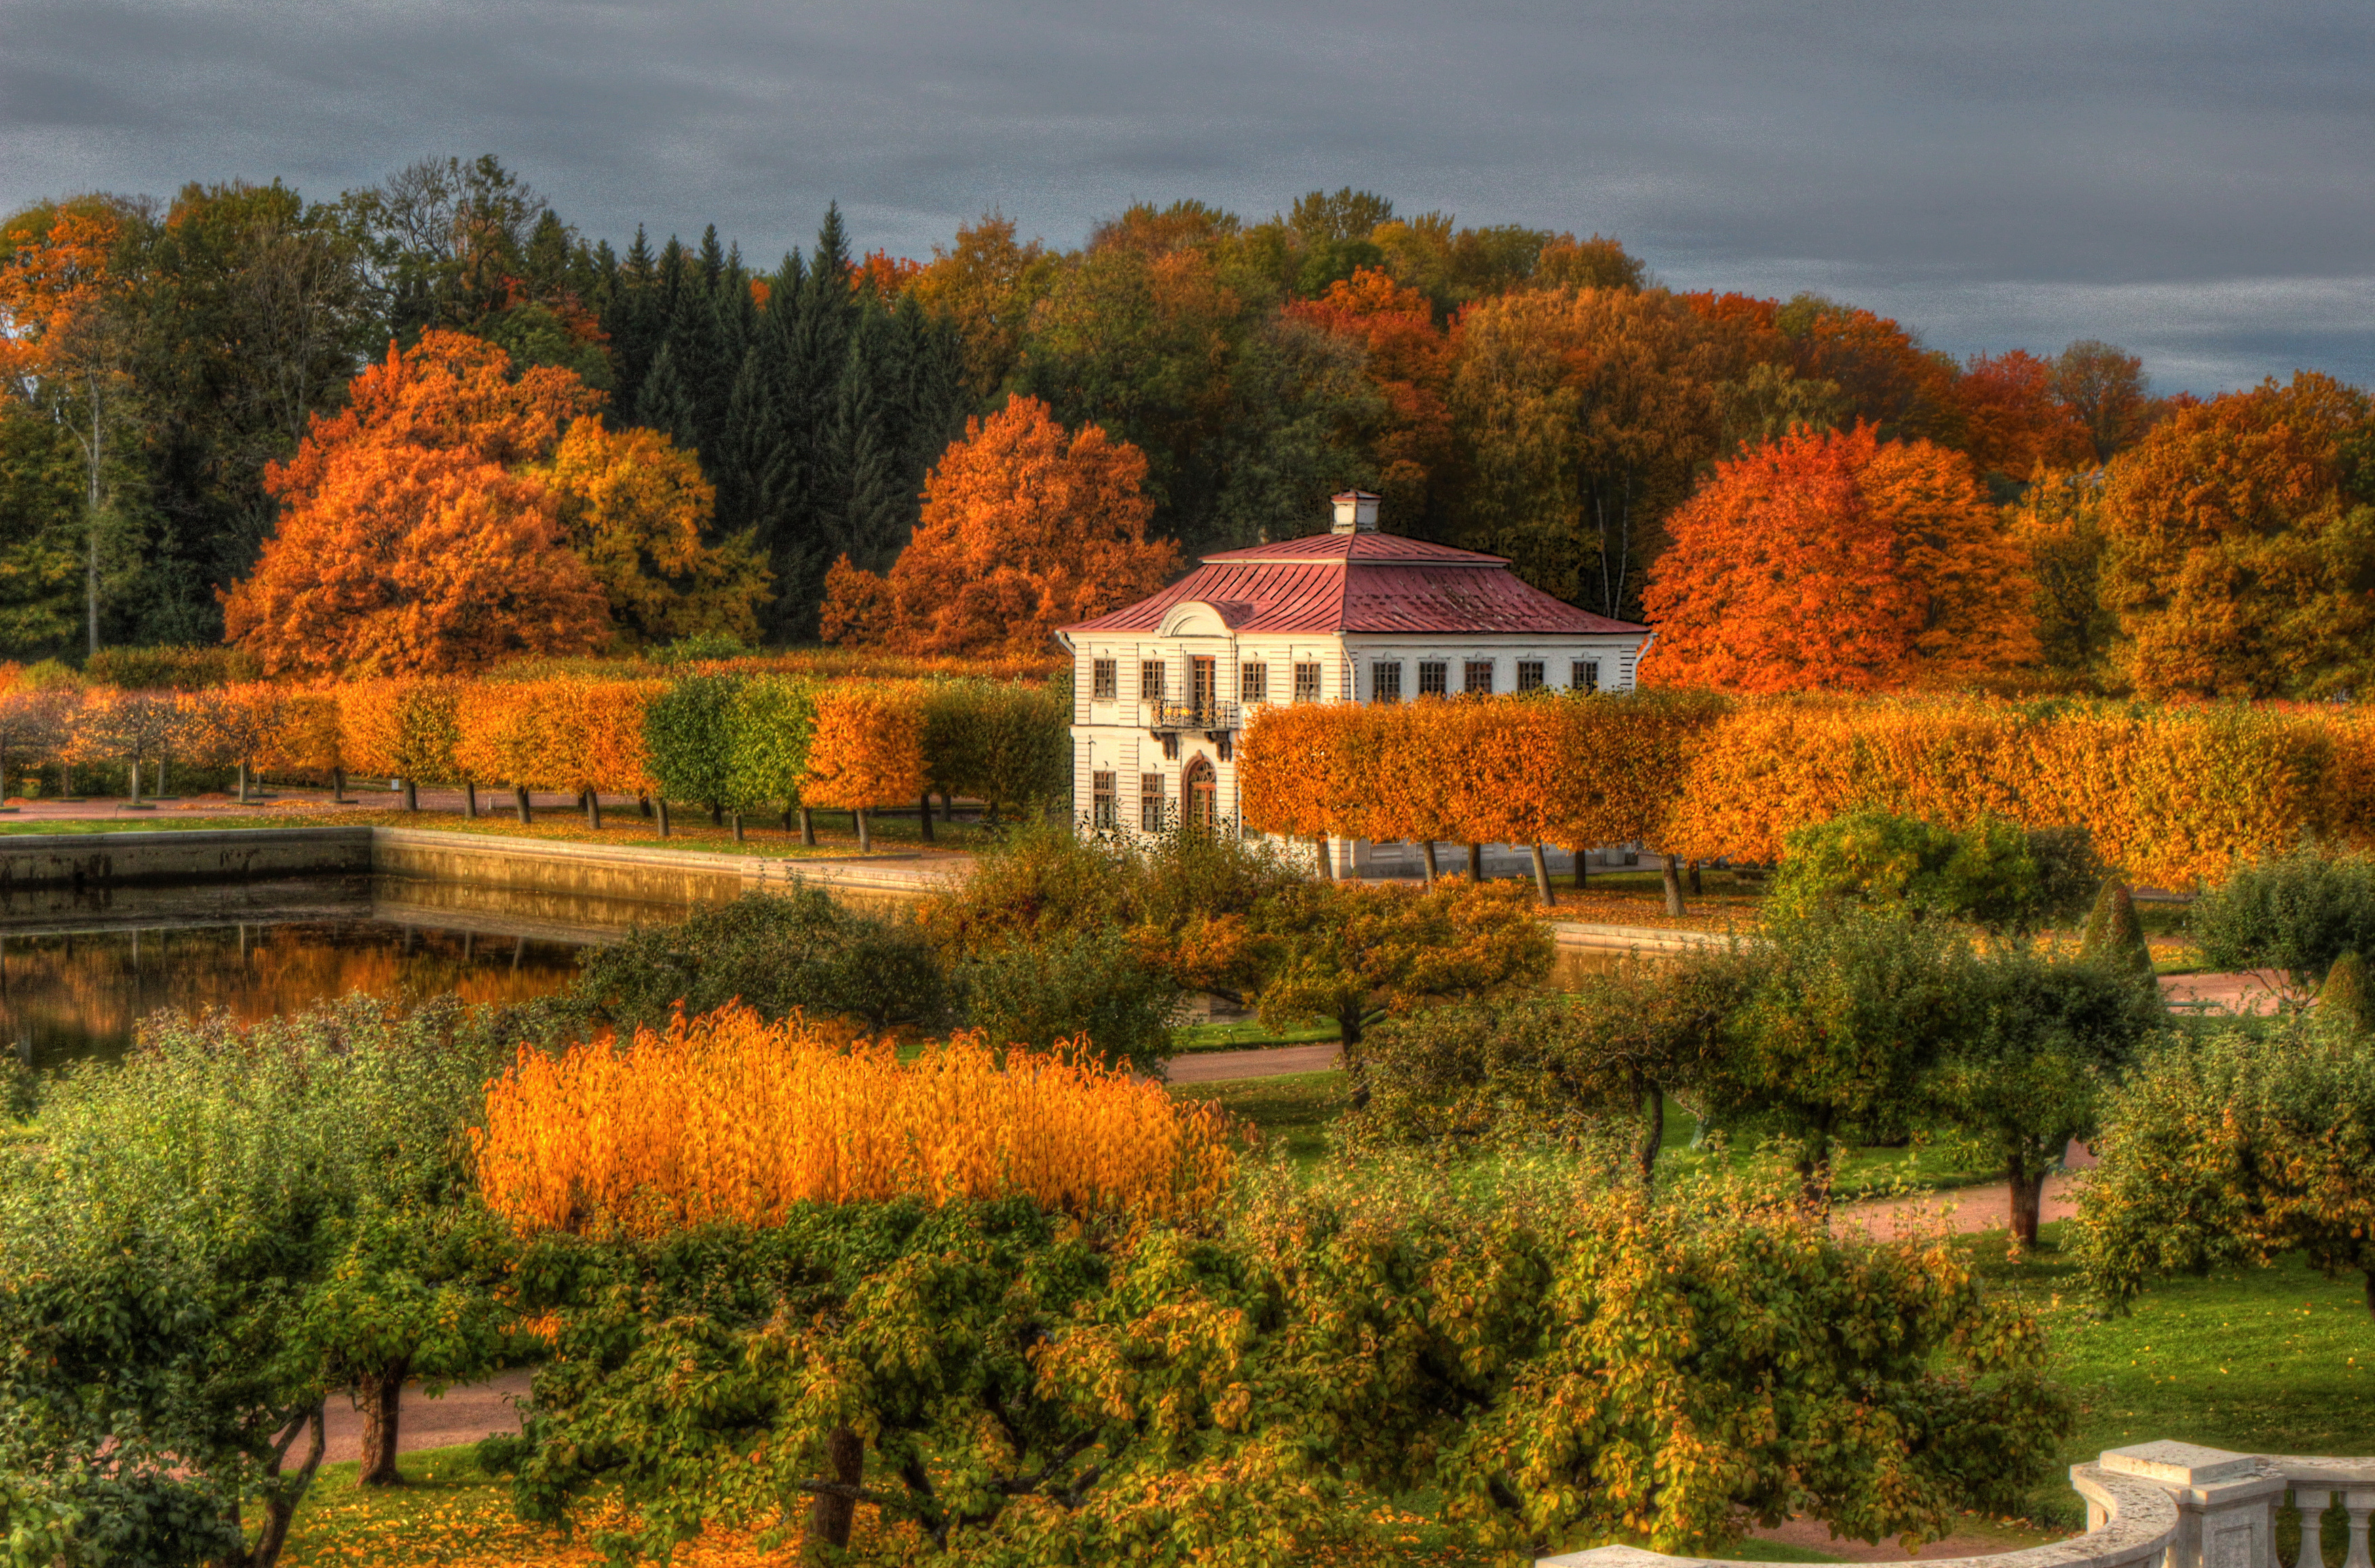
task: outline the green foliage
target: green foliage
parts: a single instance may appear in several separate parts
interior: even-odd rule
[[[514,1470],[521,1509],[534,1518],[583,1517],[608,1495],[625,1503],[639,1527],[602,1543],[618,1555],[661,1552],[708,1523],[797,1522],[818,1490],[848,1483],[939,1559],[985,1565],[1122,1561],[1188,1550],[1217,1565],[1300,1562],[1378,1528],[1362,1497],[1437,1490],[1445,1515],[1476,1542],[1526,1554],[1625,1537],[1669,1550],[1721,1549],[1748,1523],[1808,1512],[1856,1535],[1941,1535],[1956,1509],[2004,1503],[2042,1473],[2068,1406],[2039,1376],[2034,1326],[1988,1303],[1954,1253],[1828,1234],[1820,1222],[1740,1191],[1695,1186],[1653,1202],[1518,1164],[1495,1191],[1402,1162],[1325,1170],[1313,1182],[1263,1179],[1191,1233],[1154,1224],[1085,1231],[1016,1204],[807,1208],[774,1232],[715,1228],[635,1244],[549,1238],[532,1244],[518,1275],[528,1310],[551,1309],[560,1332],[523,1440],[490,1442],[482,1456]],[[835,1432],[863,1434],[857,1479],[839,1484],[825,1456]],[[888,1562],[911,1550],[885,1527],[857,1560]]]
[[[2119,956],[2056,960],[2023,948],[2006,947],[1982,956],[1977,1009],[1966,1026],[1947,1033],[1920,1092],[1936,1118],[1956,1128],[1996,1161],[2010,1184],[2013,1233],[2022,1245],[2037,1241],[2038,1187],[2072,1140],[2090,1138],[2097,1126],[2102,1097],[2168,1018],[2156,987]]]
[[[2070,912],[2100,874],[2083,833],[2062,829],[2033,835],[2001,819],[1986,818],[1961,832],[1872,807],[1791,832],[1768,902],[1768,914],[1782,919],[1802,919],[1844,902],[1895,902],[1913,910],[2021,930]]]
[[[1538,1142],[1594,1147],[1649,1177],[1663,1132],[1665,1098],[1698,1084],[1720,1042],[1724,1022],[1746,996],[1750,979],[1749,949],[1695,949],[1668,961],[1629,959],[1612,972],[1584,976],[1566,996],[1429,1008],[1377,1025],[1347,1063],[1359,1092],[1345,1132],[1357,1144],[1420,1142],[1461,1147],[1475,1143],[1508,1147]]]
[[[2375,1043],[2362,1032],[2311,1016],[2309,1020],[2266,1034],[2234,1030],[2167,1039],[2110,1094],[2080,1219],[2079,1253],[2094,1290],[2109,1303],[2125,1304],[2152,1279],[2241,1264],[2263,1265],[2294,1249],[2330,1275],[2361,1273],[2370,1313],[2375,1313]]]
[[[467,1129],[481,1111],[485,1076],[508,1047],[449,999],[408,1017],[358,996],[243,1032],[225,1017],[156,1020],[138,1053],[119,1065],[82,1064],[45,1087],[38,1139],[0,1150],[8,1166],[0,1191],[0,1400],[13,1414],[0,1428],[0,1469],[18,1483],[5,1527],[72,1509],[77,1561],[163,1564],[218,1555],[266,1568],[313,1472],[306,1446],[328,1395],[400,1366],[435,1382],[480,1373],[499,1348],[488,1272],[499,1264],[457,1206],[469,1183]],[[265,1534],[251,1552],[237,1545],[242,1504]]]
[[[621,944],[585,949],[570,996],[597,1019],[622,1027],[664,1027],[679,1005],[689,1014],[712,1010],[738,998],[766,1019],[779,1019],[793,1011],[852,1018],[881,1030],[895,1024],[934,1025],[947,1011],[947,984],[939,960],[911,921],[852,912],[821,889],[796,882],[785,894],[749,892],[729,903],[700,907],[678,924],[638,928]]]
[[[1094,1055],[1107,1061],[1127,1062],[1140,1070],[1152,1070],[1173,1052],[1172,1030],[1181,1015],[1186,996],[1176,978],[1143,963],[1126,935],[1114,931],[1056,934],[1034,941],[1013,941],[974,959],[963,971],[970,1022],[998,1044],[1023,1044],[1043,1050],[1085,1034]]]
[[[53,647],[70,638],[78,624],[85,525],[82,465],[71,436],[55,423],[12,406],[0,407],[0,649],[18,654]]]
[[[1068,798],[1070,787],[1069,692],[1010,682],[962,680],[932,683],[924,694],[924,748],[929,767],[929,788],[982,800],[992,818],[1008,808],[1034,808]]]
[[[655,663],[664,666],[687,665],[750,656],[753,652],[730,632],[706,631],[678,638],[646,655]]]
[[[1723,1123],[1763,1116],[1797,1142],[1801,1174],[1814,1197],[1826,1190],[1833,1141],[1851,1126],[1874,1142],[1903,1134],[1925,1078],[1948,1042],[1961,1038],[1983,1017],[1987,987],[1983,967],[1967,937],[1902,904],[1848,905],[1815,919],[1771,924],[1753,954],[1755,987],[1725,1021],[1719,1051],[1703,1080],[1702,1091],[1714,1118]]]
[[[1473,884],[1459,878],[1419,891],[1400,887],[1304,882],[1264,898],[1250,920],[1255,940],[1249,956],[1258,980],[1255,1002],[1263,1022],[1275,1028],[1302,1018],[1333,1016],[1348,1050],[1359,1044],[1373,1012],[1407,1011],[1432,1000],[1475,1000],[1530,988],[1548,975],[1555,951],[1530,898],[1515,884]]]
[[[798,808],[814,730],[816,687],[810,682],[782,675],[758,675],[742,679],[726,713],[727,764],[727,802],[736,809]]]
[[[2125,883],[2115,878],[2105,881],[2082,929],[2081,955],[2101,961],[2127,966],[2145,983],[2152,984],[2155,972],[2149,945],[2134,906],[2132,891]]]
[[[2337,1027],[2359,1033],[2368,1032],[2370,1022],[2370,1008],[2375,1008],[2375,996],[2370,996],[2369,973],[2365,961],[2357,952],[2346,952],[2331,967],[2318,994],[2319,1010]]]
[[[2340,850],[2306,839],[2288,853],[2238,867],[2224,884],[2203,894],[2193,907],[2190,924],[2204,961],[2214,969],[2242,970],[2271,968],[2284,971],[2303,989],[2315,984],[2345,951],[2375,951],[2375,855]]]
[[[93,683],[125,690],[195,690],[260,678],[261,669],[254,656],[243,650],[222,646],[106,647],[87,659],[82,672]]]
[[[734,801],[733,714],[744,678],[737,675],[695,675],[678,678],[645,707],[644,736],[650,770],[665,799],[700,803],[719,813]]]

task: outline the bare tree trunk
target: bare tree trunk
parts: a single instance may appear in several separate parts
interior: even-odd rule
[[[1641,1179],[1645,1189],[1654,1185],[1655,1164],[1662,1146],[1665,1119],[1665,1098],[1661,1088],[1654,1083],[1642,1083],[1637,1091],[1637,1098],[1642,1108],[1641,1138],[1636,1153]]]
[[[363,1380],[358,1388],[358,1401],[362,1418],[361,1452],[357,1485],[363,1487],[385,1487],[402,1484],[397,1467],[401,1394],[408,1370],[408,1364],[401,1362]]]
[[[528,788],[523,784],[514,784],[514,791],[517,819],[523,825],[533,820],[533,809]]]
[[[417,813],[419,809],[417,782],[408,778],[402,781],[403,810]]]
[[[1550,878],[1544,848],[1540,843],[1530,844],[1531,860],[1539,896],[1544,907],[1555,907],[1556,900]]]
[[[941,793],[941,808],[942,821],[954,822],[953,811],[952,792],[944,789]]]
[[[346,781],[343,766],[338,766],[332,769],[332,788],[334,804],[349,804],[346,796]]]
[[[870,853],[870,828],[869,814],[865,808],[858,808],[852,811],[860,853]]]
[[[237,1562],[244,1568],[274,1568],[284,1548],[292,1518],[309,1488],[325,1450],[324,1407],[318,1403],[294,1420],[266,1468],[266,1478],[278,1479],[288,1448],[301,1431],[310,1430],[310,1441],[294,1487],[276,1489],[266,1505],[266,1516],[255,1544]]]
[[[800,842],[803,846],[813,847],[818,844],[811,809],[804,805],[798,811]]]
[[[2014,1252],[2033,1251],[2037,1246],[2041,1210],[2042,1187],[2046,1180],[2047,1167],[2041,1164],[2032,1172],[2021,1155],[2015,1152],[2008,1161],[2009,1220]]]
[[[1327,837],[1321,834],[1313,840],[1319,875],[1323,880],[1332,881],[1336,879],[1332,857]]]
[[[656,798],[656,810],[659,836],[665,839],[670,836],[670,827],[668,805],[664,796]]]
[[[100,517],[100,475],[102,460],[102,433],[100,399],[94,384],[90,391],[91,431],[89,448],[87,554],[87,591],[88,654],[94,656],[100,649],[98,619],[99,594],[99,536]]]
[[[819,1493],[812,1499],[806,1534],[810,1550],[805,1553],[810,1562],[826,1562],[828,1554],[815,1550],[819,1545],[837,1550],[847,1548],[857,1502],[854,1495]],[[855,1488],[862,1483],[864,1453],[862,1440],[853,1429],[837,1427],[826,1438],[826,1460],[835,1484]]]
[[[1588,886],[1587,851],[1579,848],[1576,851],[1572,875],[1574,887],[1578,890],[1585,890]]]
[[[1437,880],[1438,871],[1436,843],[1430,840],[1423,843],[1423,878],[1425,886],[1432,888]]]
[[[724,813],[722,806],[714,802],[708,807],[713,826],[724,826]]]
[[[640,814],[644,820],[652,819],[654,814],[652,799],[648,793],[639,793],[638,797],[638,807]]]
[[[1686,914],[1680,874],[1680,860],[1674,855],[1665,855],[1660,856],[1666,914],[1678,917]]]
[[[1481,882],[1483,878],[1482,844],[1471,843],[1467,846],[1467,873],[1471,882]]]
[[[466,819],[476,819],[479,815],[479,805],[474,781],[466,778],[463,782]]]
[[[1703,894],[1701,862],[1694,858],[1688,865],[1688,886],[1690,894],[1695,898]]]
[[[597,832],[602,829],[601,804],[597,789],[589,788],[585,794],[587,817],[590,827]]]
[[[243,806],[249,803],[250,790],[250,769],[247,761],[243,759],[238,763],[238,804]]]
[[[934,842],[931,793],[928,790],[923,793],[919,813],[922,841],[928,843]]]
[[[142,804],[141,788],[141,770],[139,761],[136,759],[131,762],[129,772],[130,792],[130,805],[136,809]]]
[[[743,815],[738,811],[731,813],[731,827],[733,839],[737,843],[745,842]]]

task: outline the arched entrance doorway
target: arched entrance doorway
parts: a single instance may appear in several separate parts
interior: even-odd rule
[[[1189,762],[1183,774],[1182,787],[1188,824],[1196,831],[1209,833],[1215,829],[1217,791],[1214,769],[1207,757],[1199,756]]]

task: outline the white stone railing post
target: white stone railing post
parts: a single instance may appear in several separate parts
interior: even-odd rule
[[[2278,1568],[2274,1538],[2274,1512],[2289,1485],[2283,1476],[2263,1474],[2260,1458],[2175,1441],[2163,1441],[2108,1451],[2099,1459],[2104,1470],[2159,1482],[2169,1490],[2178,1510],[2178,1527],[2168,1551],[2167,1568]]]
[[[2344,1568],[2375,1568],[2375,1562],[2370,1562],[2369,1535],[2370,1515],[2375,1514],[2375,1490],[2346,1489],[2342,1492],[2344,1506],[2349,1519],[2349,1542]],[[2307,1560],[2310,1550],[2310,1532],[2305,1519],[2303,1557]],[[2315,1563],[2309,1563],[2306,1568],[2315,1568]]]

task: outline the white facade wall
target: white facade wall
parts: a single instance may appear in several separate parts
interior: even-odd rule
[[[1140,827],[1143,780],[1153,776],[1172,811],[1184,812],[1183,780],[1199,758],[1214,770],[1218,815],[1232,821],[1241,817],[1234,741],[1259,705],[1294,701],[1296,665],[1317,666],[1320,701],[1374,701],[1378,666],[1400,664],[1402,701],[1418,699],[1422,663],[1444,663],[1449,693],[1464,691],[1467,665],[1491,662],[1495,693],[1517,691],[1519,662],[1538,661],[1548,689],[1568,690],[1580,662],[1596,663],[1600,690],[1631,690],[1644,635],[1457,634],[1429,635],[1236,633],[1210,607],[1190,601],[1172,607],[1158,633],[1073,634],[1074,821],[1089,825],[1094,815],[1096,774],[1113,774],[1115,819],[1124,829]],[[1164,700],[1188,701],[1195,658],[1214,660],[1214,701],[1236,705],[1236,732],[1178,731],[1167,755],[1164,737],[1150,728],[1155,713],[1141,674],[1145,663],[1161,665]],[[1340,871],[1351,873],[1373,862],[1417,864],[1417,846],[1372,846],[1363,840],[1330,843]],[[1244,666],[1264,666],[1267,694],[1258,701],[1247,696]],[[1113,660],[1113,696],[1097,696],[1096,664]],[[1525,846],[1494,846],[1495,867],[1525,853]]]

